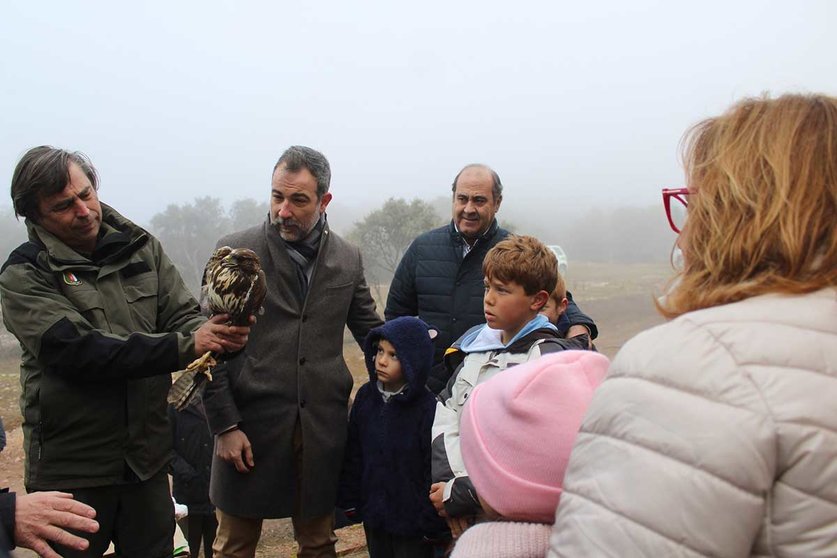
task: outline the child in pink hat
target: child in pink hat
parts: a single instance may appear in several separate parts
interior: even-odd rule
[[[461,449],[464,462],[487,518],[494,521],[480,523],[466,530],[454,546],[453,558],[542,558],[546,554],[551,527],[560,496],[563,478],[578,429],[594,391],[604,378],[609,362],[602,354],[585,351],[565,351],[544,356],[513,368],[475,387],[464,409],[461,425]]]

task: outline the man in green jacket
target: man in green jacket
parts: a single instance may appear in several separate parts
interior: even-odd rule
[[[98,175],[86,156],[42,145],[26,152],[14,171],[11,191],[16,214],[25,216],[30,240],[12,252],[0,272],[0,294],[5,325],[19,340],[22,350],[21,374],[26,490],[30,491],[61,490],[96,509],[99,532],[88,536],[90,543],[85,552],[57,547],[62,556],[101,556],[112,539],[120,557],[171,557],[174,521],[166,470],[170,457],[171,437],[166,413],[170,374],[206,351],[230,352],[242,349],[250,329],[226,326],[223,314],[206,321],[174,266],[154,237],[97,199]]]

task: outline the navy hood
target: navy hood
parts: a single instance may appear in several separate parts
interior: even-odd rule
[[[377,375],[375,369],[375,359],[377,348],[377,342],[382,338],[390,342],[395,348],[402,371],[409,388],[402,393],[404,399],[411,399],[423,391],[433,362],[434,348],[431,331],[435,337],[436,330],[417,317],[406,316],[397,318],[371,330],[364,341],[364,354],[366,366],[371,382],[377,382]]]

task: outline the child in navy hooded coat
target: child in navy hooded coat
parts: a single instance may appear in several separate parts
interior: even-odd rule
[[[431,429],[437,401],[425,385],[433,360],[432,337],[436,332],[417,317],[400,317],[370,331],[364,343],[365,362],[371,380],[357,392],[349,420],[349,434],[337,505],[364,523],[370,558],[385,558],[390,556],[431,557],[434,549],[427,541],[443,539],[447,531],[446,524],[437,514],[428,497],[431,483],[430,464]]]

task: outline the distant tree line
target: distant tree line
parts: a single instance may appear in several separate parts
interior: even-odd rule
[[[612,263],[653,263],[669,261],[676,237],[669,227],[664,213],[660,205],[641,207],[594,208],[567,222],[560,222],[552,229],[539,236],[548,244],[560,244],[567,253],[571,270],[573,260]]]
[[[569,255],[571,276],[573,260],[615,263],[643,263],[668,261],[675,240],[658,205],[646,207],[629,207],[606,209],[592,209],[571,220],[559,219],[547,225],[527,222],[525,216],[504,209],[499,215],[502,227],[522,234],[533,234],[548,244],[560,244]],[[263,222],[269,211],[269,204],[251,199],[238,200],[225,210],[219,198],[199,197],[190,203],[170,205],[152,217],[149,229],[162,243],[167,253],[181,273],[187,285],[197,296],[204,266],[219,238],[231,232],[244,229]],[[361,248],[368,282],[380,302],[402,256],[414,238],[423,232],[450,221],[450,198],[446,196],[428,201],[392,198],[352,225],[348,231],[338,231]],[[0,213],[0,254],[4,260],[10,252],[26,240],[26,230],[22,221],[15,220],[13,212],[8,209]],[[0,328],[0,354],[10,350],[17,351],[17,343]],[[526,226],[516,226],[518,220]]]
[[[257,225],[266,219],[269,211],[269,206],[267,202],[260,203],[252,199],[242,199],[233,203],[226,211],[217,197],[197,197],[192,203],[168,205],[165,210],[152,216],[150,230],[161,242],[168,255],[176,265],[188,287],[197,295],[199,291],[204,267],[218,240],[227,234]]]
[[[385,287],[389,285],[399,262],[407,249],[416,236],[439,225],[440,217],[435,209],[427,202],[417,199],[408,202],[402,199],[390,198],[380,208],[373,211],[362,220],[356,223],[347,236],[349,240],[361,248],[366,278],[376,300],[384,302]]]
[[[189,288],[197,294],[199,290],[203,269],[219,238],[231,232],[251,227],[264,221],[269,211],[269,204],[247,199],[236,201],[226,212],[219,198],[199,197],[194,202],[180,205],[173,204],[152,217],[150,230],[162,243],[167,253],[179,270]],[[388,199],[384,204],[353,225],[345,236],[361,248],[367,279],[381,301],[381,284],[387,286],[405,250],[418,234],[437,226],[443,219],[429,203],[419,200]]]
[[[9,253],[21,244],[26,241],[27,237],[26,229],[23,223],[23,219],[16,220],[13,209],[9,208],[4,210],[0,214],[0,253],[4,262]]]
[[[587,261],[617,263],[643,263],[668,261],[675,238],[668,226],[661,208],[655,205],[646,207],[594,208],[571,219],[559,218],[549,224],[528,222],[525,215],[506,207],[498,214],[502,226],[512,231],[536,236],[548,244],[560,244],[568,254],[571,270],[573,261]],[[240,199],[226,209],[218,198],[206,196],[184,204],[171,204],[151,218],[149,230],[160,239],[191,290],[198,292],[204,265],[221,236],[262,223],[269,211],[269,204],[251,199]],[[397,266],[406,249],[416,236],[450,220],[450,198],[446,196],[427,201],[391,198],[349,227],[347,231],[338,231],[361,248],[368,281],[374,287],[388,285]],[[12,210],[6,209],[0,217],[0,254],[6,255],[27,239],[22,221],[16,221]]]

